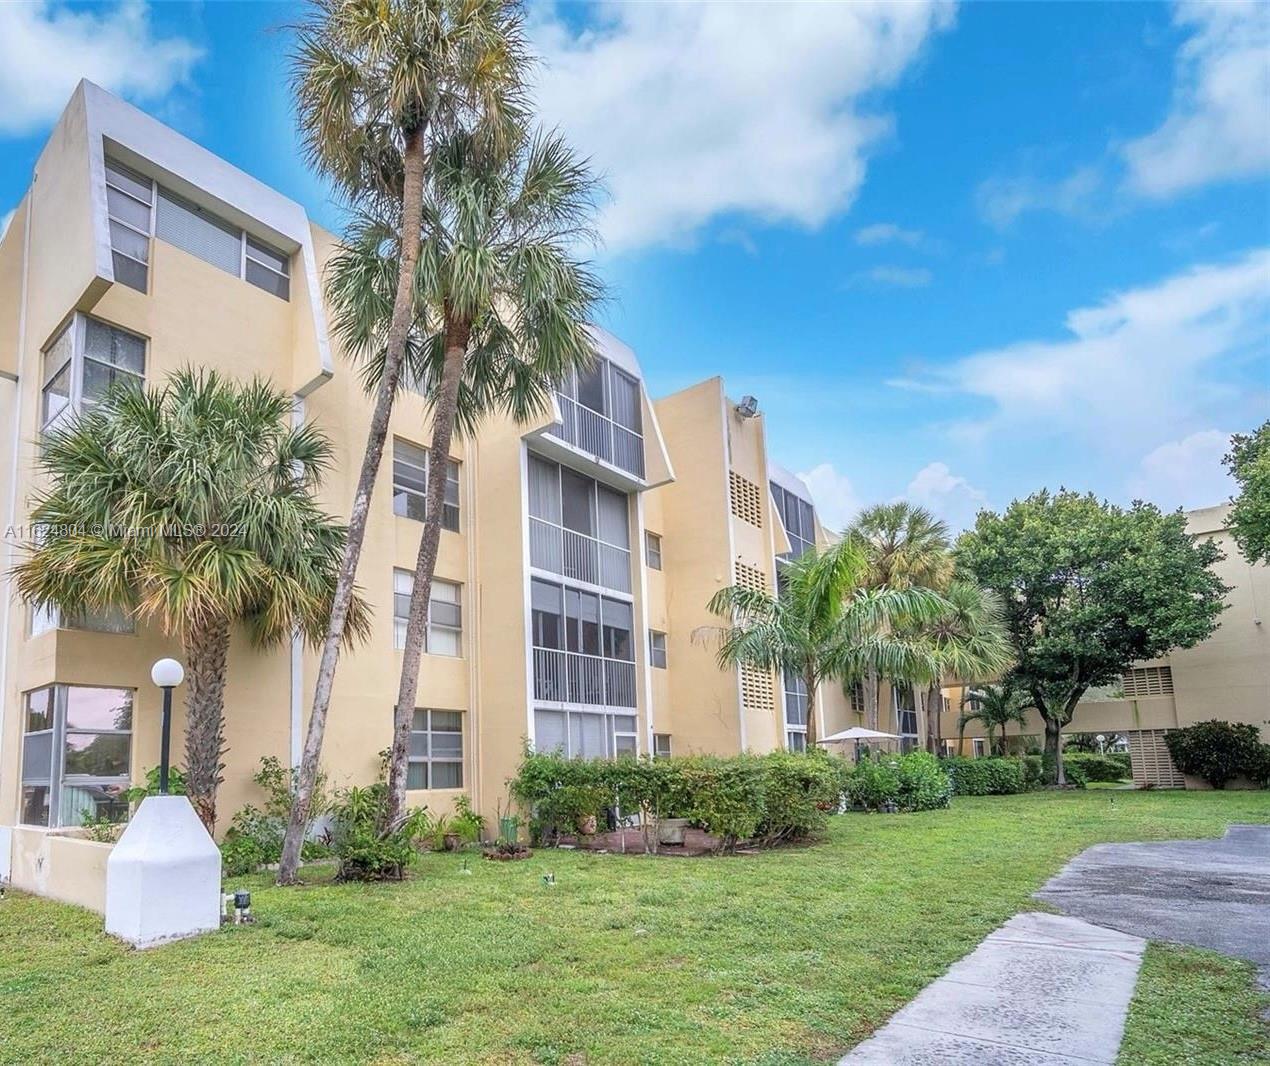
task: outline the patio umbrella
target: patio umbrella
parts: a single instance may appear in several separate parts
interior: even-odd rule
[[[860,742],[885,739],[902,739],[897,735],[861,727],[852,727],[821,739],[816,742],[822,744],[845,742],[854,742],[854,748],[853,757],[855,762],[859,762]]]

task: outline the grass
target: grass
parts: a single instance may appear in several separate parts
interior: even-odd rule
[[[1261,1017],[1261,1012],[1270,1009],[1270,997],[1258,990],[1252,964],[1203,950],[1153,943],[1148,946],[1131,1007],[1118,1061],[1121,1066],[1236,1066],[1270,1061],[1270,1027]]]
[[[453,855],[427,856],[409,883],[366,887],[329,884],[329,871],[316,871],[305,889],[279,890],[261,877],[247,880],[260,923],[143,953],[127,951],[101,934],[98,916],[15,893],[0,909],[0,1062],[65,1061],[641,1063],[747,1062],[778,1066],[831,1059],[863,1038],[1011,914],[1034,905],[1028,896],[1067,860],[1093,842],[1219,836],[1229,822],[1270,822],[1270,797],[1263,793],[1084,792],[957,800],[952,810],[910,816],[837,816],[825,844],[748,856],[694,861],[547,851],[520,863],[471,862],[468,874]],[[1188,974],[1151,964],[1153,999],[1136,1013],[1145,1026]]]

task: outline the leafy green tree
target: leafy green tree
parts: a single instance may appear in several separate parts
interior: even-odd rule
[[[872,506],[863,510],[844,534],[858,543],[868,561],[867,586],[875,589],[924,587],[930,589],[944,589],[951,579],[953,570],[947,526],[926,509],[903,500],[891,503]],[[865,702],[865,715],[869,728],[879,729],[880,684],[884,674],[871,671],[860,677]],[[890,674],[892,680],[927,683],[927,677],[898,677]]]
[[[312,424],[290,427],[291,399],[262,380],[237,384],[214,373],[183,370],[158,389],[120,388],[45,436],[39,462],[51,485],[37,500],[31,523],[45,532],[16,571],[19,592],[30,604],[55,606],[66,614],[120,610],[181,640],[187,669],[185,759],[188,795],[209,831],[215,827],[217,789],[222,779],[224,694],[231,630],[241,623],[255,643],[263,646],[288,641],[297,629],[315,642],[324,634],[346,531],[318,508],[314,495],[332,456],[329,442]],[[347,639],[365,634],[367,625],[366,605],[354,594],[348,605]]]
[[[1029,701],[1027,695],[1016,688],[1012,679],[1004,683],[983,685],[969,692],[966,698],[970,708],[963,711],[958,717],[958,754],[962,750],[966,726],[976,721],[982,724],[986,731],[990,749],[1000,755],[1006,755],[1006,730],[1009,724],[1016,723],[1022,728],[1026,723]]]
[[[1223,460],[1240,487],[1239,495],[1234,498],[1230,518],[1230,528],[1244,556],[1252,563],[1270,563],[1270,419],[1251,434],[1237,434],[1232,438],[1231,450]]]
[[[1061,754],[1062,729],[1071,723],[1082,697],[1091,686],[1111,684],[1136,661],[1162,656],[1173,648],[1194,646],[1216,630],[1226,588],[1210,568],[1222,555],[1210,540],[1195,541],[1187,534],[1182,513],[1164,514],[1155,506],[1139,502],[1127,510],[1072,491],[1044,492],[1013,502],[1002,515],[982,511],[974,528],[961,536],[956,552],[959,568],[1001,596],[1017,659],[1010,678],[1038,710],[1045,724],[1046,762],[1055,781],[1065,783]]]
[[[316,0],[296,30],[292,80],[300,137],[310,164],[354,207],[377,209],[397,225],[382,237],[396,250],[388,279],[388,308],[360,308],[384,326],[378,372],[373,381],[375,403],[349,518],[349,530],[322,649],[294,803],[279,869],[279,884],[296,882],[340,650],[348,622],[372,494],[386,442],[393,403],[401,383],[409,334],[415,317],[413,295],[423,236],[424,186],[435,145],[459,129],[479,128],[482,145],[496,151],[521,129],[526,62],[521,8],[508,0]],[[335,320],[336,335],[365,331],[365,321]]]
[[[928,643],[938,666],[938,673],[929,680],[926,701],[927,751],[939,755],[942,701],[941,686],[945,678],[966,683],[979,682],[1002,675],[1013,663],[1014,655],[1000,597],[993,591],[963,580],[953,580],[941,592],[948,605],[938,617],[920,628],[916,635]]]
[[[847,539],[821,551],[810,549],[783,567],[779,595],[736,585],[718,590],[708,607],[729,624],[700,632],[717,640],[720,668],[745,666],[762,671],[791,672],[803,679],[808,696],[807,745],[817,741],[814,709],[818,686],[825,680],[875,676],[930,676],[939,668],[925,642],[902,635],[920,624],[929,623],[947,609],[947,602],[932,590],[918,586],[905,588],[869,586],[870,561],[857,542]]]

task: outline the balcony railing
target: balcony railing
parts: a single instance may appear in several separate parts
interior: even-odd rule
[[[555,574],[622,592],[632,592],[630,551],[531,516],[529,522],[531,565]]]
[[[553,649],[533,648],[534,699],[598,706],[636,707],[635,663]]]
[[[553,426],[551,432],[560,439],[641,478],[645,475],[644,450],[642,436],[581,404],[563,393],[557,393],[563,420]]]

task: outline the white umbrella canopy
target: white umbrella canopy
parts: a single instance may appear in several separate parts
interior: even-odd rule
[[[816,742],[821,744],[837,742],[858,741],[877,739],[901,739],[898,735],[869,729],[862,727],[852,727],[845,730],[820,739]]]

